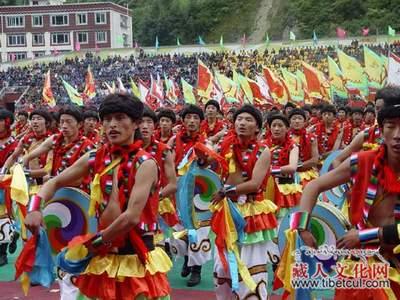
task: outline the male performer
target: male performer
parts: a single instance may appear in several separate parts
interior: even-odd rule
[[[211,243],[208,237],[210,228],[209,223],[203,222],[197,230],[197,242],[188,244],[188,236],[183,234],[179,238],[171,240],[171,243],[174,251],[176,251],[178,256],[184,256],[184,262],[181,273],[181,277],[186,277],[190,274],[191,276],[186,284],[189,286],[194,286],[200,283],[201,279],[201,273],[202,265],[211,259]],[[203,112],[201,108],[195,105],[188,105],[183,109],[181,116],[183,121],[183,125],[181,129],[168,143],[173,151],[175,166],[178,167],[183,158],[188,152],[197,142],[201,143],[205,143],[206,138],[205,133],[200,132],[200,126],[201,122],[204,118]]]
[[[27,133],[27,132],[29,129],[29,125],[28,120],[29,116],[28,112],[24,111],[19,111],[17,114],[17,121],[15,127],[15,134],[18,138],[18,136],[22,136],[22,134]]]
[[[211,142],[216,143],[223,136],[224,132],[220,133],[224,128],[224,122],[217,117],[217,115],[220,111],[220,107],[219,103],[215,100],[211,99],[206,103],[205,108],[205,113],[206,119],[202,121],[201,126],[201,132],[204,133]]]
[[[398,257],[393,256],[393,245],[387,245],[386,240],[398,242],[398,236],[395,231],[383,232],[382,228],[398,222],[397,208],[399,204],[400,184],[400,97],[383,98],[385,104],[378,114],[378,123],[381,129],[384,140],[383,144],[376,150],[355,153],[333,170],[308,184],[304,190],[301,200],[300,210],[292,215],[292,220],[304,220],[304,222],[291,222],[295,225],[293,229],[299,230],[302,238],[307,245],[315,246],[315,240],[307,228],[310,215],[320,193],[350,181],[353,183],[349,193],[349,203],[350,207],[349,214],[351,223],[355,228],[348,231],[337,243],[337,247],[341,248],[354,249],[367,247],[380,248],[380,251],[391,264],[390,271],[390,289],[336,289],[336,299],[385,299],[389,299],[387,293],[391,293],[391,299],[400,299],[400,285],[392,279],[399,277]],[[394,88],[393,94],[400,95],[400,89]]]
[[[83,120],[81,111],[78,107],[72,106],[67,106],[59,110],[59,120],[61,133],[53,135],[45,140],[39,147],[24,156],[24,164],[26,168],[31,160],[51,151],[53,152],[53,158],[50,172],[50,176],[56,176],[71,165],[87,152],[93,149],[93,143],[87,138],[80,134],[80,129]],[[88,191],[88,178],[80,179],[75,186],[79,186],[81,183],[81,188]]]
[[[235,112],[234,117],[235,129],[233,133],[225,137],[218,146],[221,156],[226,158],[230,167],[229,173],[223,175],[225,187],[212,198],[216,203],[226,196],[233,201],[246,221],[245,236],[240,251],[240,257],[249,270],[251,275],[257,286],[256,291],[250,292],[241,279],[239,283],[239,292],[232,293],[231,276],[224,270],[217,250],[215,254],[214,277],[217,299],[249,299],[253,297],[257,299],[267,299],[267,264],[270,260],[267,252],[278,254],[272,241],[276,236],[275,230],[277,223],[274,213],[278,207],[270,200],[265,198],[265,185],[270,163],[270,153],[266,145],[259,141],[257,137],[262,127],[262,116],[258,109],[250,105],[244,105]]]
[[[166,144],[170,140],[173,135],[173,134],[172,130],[176,122],[176,116],[173,110],[165,108],[161,108],[158,113],[157,116],[159,127],[155,132],[154,135],[155,139],[161,142]]]
[[[287,213],[288,209],[298,205],[302,190],[301,185],[295,183],[294,174],[298,168],[299,152],[299,148],[290,137],[289,132],[289,121],[283,114],[278,113],[268,116],[268,122],[271,132],[270,136],[265,140],[271,152],[271,179],[274,185],[273,190],[267,189],[267,197],[273,200],[279,209],[277,216],[280,219]]]
[[[154,247],[153,236],[157,226],[158,192],[158,168],[154,159],[141,148],[142,140],[134,140],[134,132],[138,128],[144,107],[140,100],[132,96],[119,94],[110,94],[101,103],[99,113],[108,142],[97,150],[86,154],[60,175],[48,181],[30,201],[30,211],[25,221],[27,226],[33,233],[37,233],[42,220],[39,203],[49,201],[57,189],[69,185],[90,174],[100,179],[99,184],[94,186],[102,196],[100,199],[93,199],[89,206],[95,210],[98,217],[99,232],[85,244],[94,257],[90,261],[86,269],[76,280],[76,285],[82,294],[90,298],[114,300],[143,299],[169,299],[170,289],[166,274],[172,263],[162,249]]]
[[[378,148],[383,141],[380,128],[377,124],[366,129],[358,134],[347,147],[343,149],[333,162],[331,166],[335,167],[339,166],[341,162],[348,158],[353,152],[357,152],[363,149],[365,150],[369,150]],[[389,86],[377,91],[375,103],[375,109],[377,115],[382,108],[384,103],[383,99],[395,99],[400,97],[399,89]]]
[[[31,112],[29,117],[30,121],[30,132],[23,137],[19,142],[15,150],[7,160],[2,168],[9,170],[20,157],[21,155],[25,155],[31,152],[42,144],[51,134],[48,129],[51,121],[51,117],[49,113],[44,108],[40,108]],[[46,171],[44,169],[48,161],[48,153],[44,153],[37,158],[30,160],[27,170],[32,178],[38,178],[38,184],[41,184],[42,182],[41,178],[46,175]]]
[[[155,127],[157,123],[157,116],[149,107],[145,106],[141,123],[140,124],[140,130],[143,142],[143,149],[147,152],[152,155],[157,162],[160,168],[160,181],[161,187],[159,195],[159,212],[164,221],[168,226],[172,227],[179,223],[179,220],[176,211],[174,197],[176,191],[177,183],[175,170],[175,166],[170,148],[165,144],[156,139],[154,135]],[[169,245],[168,243],[164,244],[168,253]]]
[[[360,108],[354,107],[356,108],[352,108],[350,115],[350,120],[346,125],[344,128],[341,147],[343,148],[351,143],[351,142],[356,135],[365,129],[365,125],[363,121],[363,110]]]
[[[374,126],[376,122],[376,111],[374,107],[369,106],[365,108],[364,113],[364,122],[366,127],[368,128]]]
[[[289,134],[290,138],[298,145],[299,149],[299,164],[297,170],[299,176],[303,187],[310,181],[318,177],[318,173],[317,169],[319,156],[318,149],[318,144],[316,139],[314,135],[306,131],[306,115],[303,109],[295,109],[291,111],[289,117],[290,127]]]
[[[10,240],[10,249],[13,253],[16,249],[16,236],[12,234],[11,224],[12,214],[12,206],[10,196],[10,183],[5,183],[1,182],[0,185],[0,266],[6,265],[8,262],[7,255],[7,251]],[[12,135],[11,126],[14,120],[13,114],[9,111],[5,109],[0,109],[0,166],[2,166],[1,175],[5,175],[7,171],[3,166],[8,156],[12,154],[18,143]]]
[[[89,110],[85,110],[83,114],[83,135],[92,141],[92,142],[95,146],[99,144],[101,140],[101,136],[99,132],[98,133],[99,118],[97,112],[91,109]]]
[[[343,133],[343,129],[339,128],[339,127],[335,121],[336,111],[335,107],[329,104],[324,106],[321,110],[322,117],[322,121],[317,124],[315,128],[315,134],[317,138],[318,142],[318,148],[320,156],[324,159],[333,151],[339,149],[342,139]]]

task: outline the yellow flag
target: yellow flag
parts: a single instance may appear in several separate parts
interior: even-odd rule
[[[289,91],[290,96],[291,100],[295,101],[296,102],[300,102],[304,101],[304,90],[303,90],[301,81],[297,76],[283,68],[281,70],[283,78]]]
[[[368,95],[368,83],[367,78],[361,65],[355,58],[348,55],[339,49],[337,51],[340,65],[343,73],[344,80],[346,81],[346,85],[355,87],[359,89],[363,95]]]
[[[130,82],[131,88],[133,94],[140,99],[141,98],[141,94],[139,89],[135,83],[132,78],[130,78]]]
[[[193,87],[187,82],[182,78],[181,77],[182,89],[183,93],[185,102],[189,104],[196,104],[196,101],[195,96],[193,92]]]
[[[215,72],[215,76],[222,89],[224,94],[226,98],[235,98],[237,91],[237,84],[231,79],[217,72]]]
[[[343,98],[347,98],[348,93],[346,87],[345,89],[344,83],[342,77],[342,73],[335,61],[330,57],[328,55],[328,62],[329,80],[331,88],[331,93],[336,93],[339,97]]]
[[[253,103],[253,96],[251,88],[245,76],[238,74],[233,68],[233,78],[234,80],[239,86],[243,91],[245,95],[245,99],[247,99],[247,102],[251,104]]]
[[[365,71],[368,77],[369,83],[372,86],[376,88],[381,88],[384,78],[385,75],[384,62],[379,55],[374,52],[370,49],[368,47],[364,46],[364,55],[365,67]]]

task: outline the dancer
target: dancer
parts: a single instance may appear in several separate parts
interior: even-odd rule
[[[51,199],[57,189],[69,185],[90,174],[99,179],[99,184],[94,183],[93,189],[97,190],[103,197],[91,199],[89,214],[93,208],[98,218],[99,232],[85,244],[94,257],[90,261],[83,274],[79,275],[76,280],[76,285],[81,293],[90,298],[113,300],[144,299],[169,299],[170,289],[166,274],[171,266],[171,261],[162,249],[154,247],[153,236],[157,226],[158,192],[158,168],[154,159],[141,148],[142,141],[134,139],[134,132],[138,129],[143,111],[143,103],[133,96],[118,94],[110,94],[101,103],[99,113],[108,142],[97,150],[86,154],[60,175],[47,182],[31,200],[29,205],[30,211],[25,221],[28,228],[36,235],[42,222],[42,215],[40,211],[40,204]]]

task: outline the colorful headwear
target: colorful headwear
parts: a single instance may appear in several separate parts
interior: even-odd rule
[[[204,114],[202,109],[198,106],[191,104],[187,105],[187,107],[186,105],[181,114],[182,119],[184,119],[187,114],[197,114],[201,120],[204,120]]]
[[[271,126],[272,122],[277,119],[282,120],[286,126],[286,127],[290,127],[289,122],[286,116],[280,113],[272,113],[274,114],[270,114],[267,119],[268,121],[269,126]]]
[[[136,96],[132,95],[119,93],[110,94],[104,98],[99,108],[99,115],[101,120],[103,120],[105,116],[110,114],[117,113],[124,113],[130,117],[134,121],[140,121],[143,115],[144,105]]]
[[[158,121],[163,117],[169,118],[172,122],[172,123],[176,123],[176,116],[173,110],[164,108],[162,109],[160,109],[157,115]]]
[[[289,122],[294,115],[299,115],[303,117],[305,121],[306,119],[306,115],[304,110],[302,109],[296,108],[292,110],[289,114],[289,118]]]
[[[263,121],[261,112],[256,108],[253,105],[247,104],[245,105],[244,105],[240,108],[234,113],[234,122],[235,122],[238,116],[243,113],[248,113],[254,117],[256,121],[258,128],[261,129],[262,127]]]

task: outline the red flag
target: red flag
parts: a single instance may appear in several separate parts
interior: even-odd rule
[[[347,33],[343,28],[337,27],[336,32],[338,38],[346,38],[346,35]]]
[[[362,35],[364,36],[368,36],[369,32],[369,28],[365,27],[367,28],[362,28]]]
[[[198,82],[197,89],[199,93],[200,96],[207,98],[209,98],[212,91],[212,87],[213,77],[211,72],[207,66],[199,59],[198,62]]]

